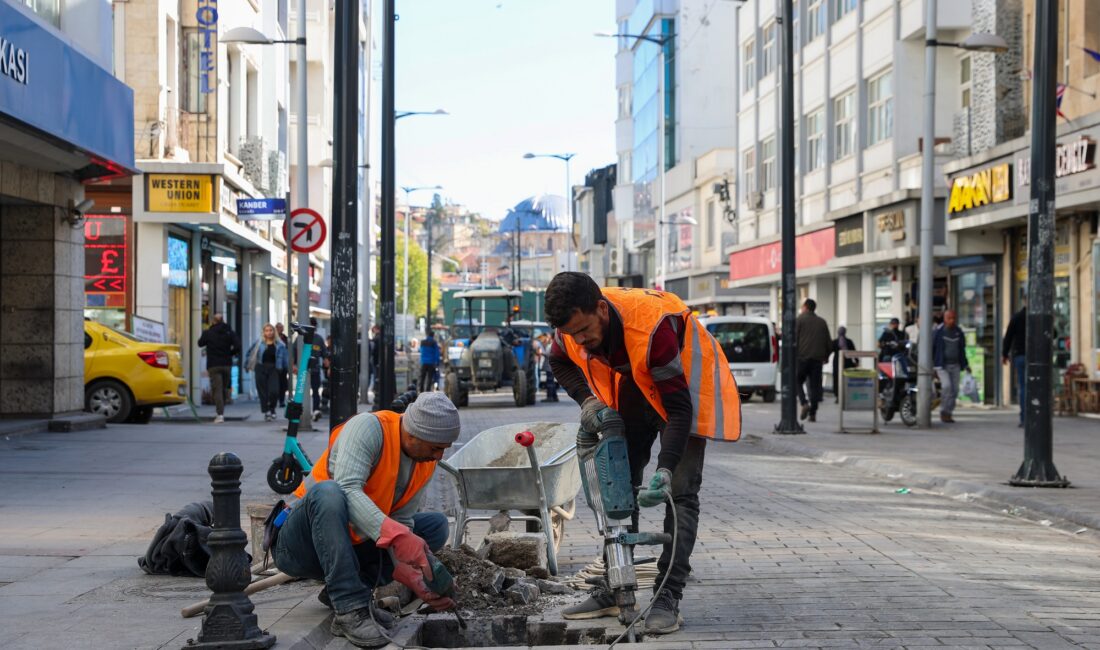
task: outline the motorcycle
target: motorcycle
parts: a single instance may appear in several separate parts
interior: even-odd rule
[[[906,352],[892,355],[890,362],[878,362],[879,381],[879,402],[880,414],[884,422],[891,421],[895,413],[899,414],[902,421],[908,427],[915,427],[918,421],[917,414],[918,386],[917,375],[909,369],[917,367],[916,347],[911,341],[905,344]],[[932,375],[932,411],[937,408],[941,399],[941,390],[938,376]],[[895,405],[895,391],[904,391]]]

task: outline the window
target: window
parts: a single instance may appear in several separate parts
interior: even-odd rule
[[[618,104],[619,110],[618,115],[620,119],[630,118],[632,114],[631,95],[631,87],[628,83],[618,88]]]
[[[756,178],[756,161],[754,149],[751,148],[745,151],[743,158],[744,184],[746,193],[752,193],[757,191]]]
[[[762,190],[767,191],[775,188],[777,183],[776,144],[776,140],[774,136],[765,140],[761,145],[761,160]]]
[[[814,171],[824,166],[825,162],[825,114],[823,108],[808,114],[805,118],[807,159],[806,168],[808,173]]]
[[[206,113],[206,93],[202,92],[200,68],[200,31],[196,28],[183,28],[183,55],[180,62],[181,66],[180,75],[181,94],[180,107],[183,111],[194,113]]]
[[[820,36],[825,32],[827,20],[827,0],[811,0],[807,12],[807,27],[806,42],[808,43]]]
[[[776,23],[773,21],[763,29],[762,36],[761,68],[760,75],[762,77],[766,76],[776,69],[777,61],[777,32]]]
[[[868,81],[868,145],[872,145],[892,137],[893,129],[892,90],[892,74],[890,70]]]
[[[971,59],[969,55],[963,57],[960,61],[960,90],[961,108],[966,109],[970,108],[971,102]]]
[[[833,18],[834,22],[842,18],[855,9],[857,0],[833,0]]]
[[[716,201],[712,200],[707,203],[706,213],[705,236],[707,250],[712,250],[716,243],[716,233],[717,229],[716,218]]]
[[[756,80],[755,49],[755,39],[750,39],[743,47],[743,68],[742,72],[744,81],[743,87],[745,93],[754,88]]]
[[[834,99],[834,160],[839,160],[848,156],[854,152],[855,135],[854,112],[854,90]]]

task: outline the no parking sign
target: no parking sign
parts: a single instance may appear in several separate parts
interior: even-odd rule
[[[298,208],[292,212],[290,218],[284,221],[284,237],[294,252],[309,253],[318,250],[323,244],[326,238],[327,230],[323,219],[319,213],[309,208]]]

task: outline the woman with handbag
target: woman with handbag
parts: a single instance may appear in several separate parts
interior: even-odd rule
[[[252,345],[247,354],[245,369],[255,373],[255,383],[265,421],[273,421],[275,417],[275,410],[279,395],[279,375],[288,369],[288,358],[287,347],[277,335],[274,326],[269,323],[263,326],[261,338]]]

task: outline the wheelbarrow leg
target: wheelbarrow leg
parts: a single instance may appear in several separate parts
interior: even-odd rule
[[[458,503],[456,508],[455,529],[451,545],[452,549],[458,549],[461,545],[464,538],[467,521],[467,496],[464,481],[459,470],[448,463],[444,461],[439,461],[438,466],[446,471],[451,476],[455,483],[458,494]]]
[[[526,446],[531,468],[535,479],[540,502],[539,507],[539,513],[541,518],[543,533],[546,539],[548,571],[552,575],[557,575],[558,570],[553,538],[553,532],[541,469],[533,446]]]

